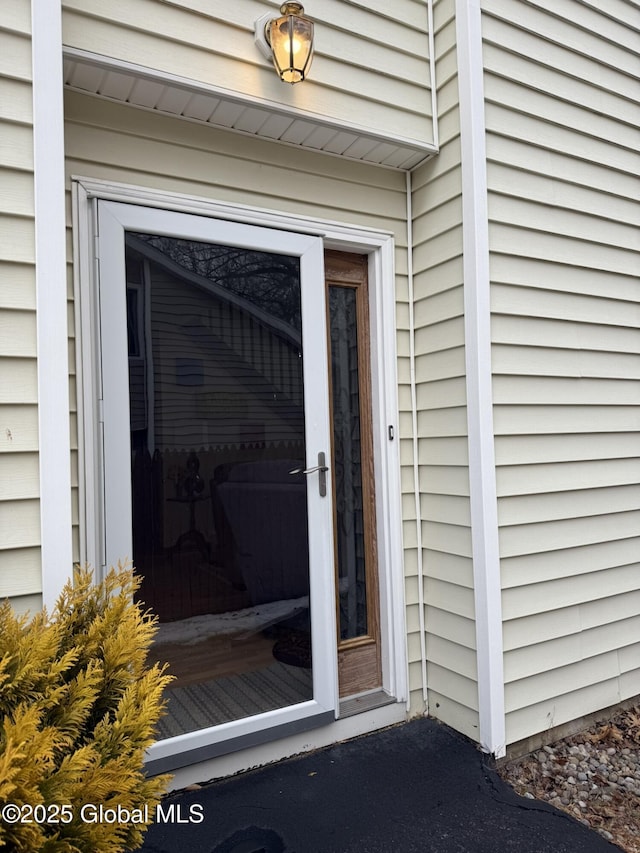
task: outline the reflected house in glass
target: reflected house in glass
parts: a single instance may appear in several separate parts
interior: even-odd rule
[[[186,241],[129,235],[127,239],[127,290],[143,289],[142,345],[129,354],[129,390],[134,468],[138,452],[145,457],[148,469],[153,458],[163,469],[164,492],[162,517],[157,526],[163,529],[162,548],[173,547],[177,531],[186,522],[185,510],[169,501],[202,502],[213,494],[192,493],[188,485],[190,462],[195,456],[200,483],[219,487],[237,464],[252,462],[259,463],[280,458],[299,464],[304,460],[304,419],[302,395],[302,350],[299,297],[296,301],[296,260],[216,246],[196,246],[208,256],[200,259]],[[216,530],[210,504],[197,506],[197,528],[223,552],[227,546]],[[260,306],[260,292],[278,290],[278,314],[297,319],[298,328]],[[214,268],[206,277],[171,259],[178,256],[191,259],[191,265]],[[243,263],[241,274],[233,273],[232,264]],[[250,300],[238,294],[243,290],[253,295]]]
[[[299,278],[297,258],[158,236],[128,233],[126,243],[134,562],[144,580],[139,596],[161,619],[158,654],[173,656],[177,692],[169,691],[169,722],[163,725],[175,734],[177,697],[201,681],[213,698],[234,686],[234,676],[260,670],[243,662],[247,644],[256,647],[256,630],[247,632],[243,617],[251,606],[262,605],[274,655],[281,655],[285,640],[305,650],[304,667],[310,669],[306,477],[289,473],[305,459]],[[199,641],[182,648],[170,623],[188,621],[203,614],[235,616],[240,627],[238,631],[224,630],[220,641],[215,619],[208,629],[201,620]],[[193,653],[216,655],[223,651],[227,658],[222,680],[215,677],[215,666],[204,667],[199,678],[183,658]],[[261,644],[264,657],[270,643],[266,636]],[[208,724],[223,721],[223,716],[213,714]],[[256,712],[250,703],[239,715]],[[238,673],[233,674],[232,656],[236,655]],[[191,705],[205,701],[193,695]]]

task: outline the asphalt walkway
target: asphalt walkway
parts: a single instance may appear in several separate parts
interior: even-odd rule
[[[519,798],[498,776],[475,746],[448,728],[424,718],[202,787],[198,790],[174,793],[163,804],[164,813],[174,803],[173,822],[151,826],[140,853],[505,853],[617,853],[621,850],[567,815],[542,802]]]

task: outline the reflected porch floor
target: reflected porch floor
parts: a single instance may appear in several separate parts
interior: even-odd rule
[[[158,735],[160,739],[170,737],[304,701],[312,697],[312,677],[310,668],[287,665],[276,660],[273,654],[275,639],[258,633],[247,636],[229,635],[209,638],[194,644],[164,643],[154,644],[150,659],[168,663],[175,680],[165,692],[167,703],[167,715],[159,722]]]

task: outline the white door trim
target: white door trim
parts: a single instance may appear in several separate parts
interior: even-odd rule
[[[376,481],[383,680],[383,688],[403,704],[407,696],[407,665],[403,563],[397,384],[394,260],[394,243],[392,234],[332,221],[319,220],[267,210],[82,177],[73,177],[73,209],[76,258],[75,273],[77,348],[78,368],[82,383],[79,405],[81,509],[80,518],[82,559],[94,564],[106,562],[100,547],[103,529],[101,514],[102,460],[100,414],[94,401],[98,398],[96,364],[99,342],[96,326],[95,284],[96,278],[94,243],[96,237],[95,210],[98,199],[115,201],[282,229],[294,233],[322,237],[324,248],[368,254],[370,303],[374,455]]]

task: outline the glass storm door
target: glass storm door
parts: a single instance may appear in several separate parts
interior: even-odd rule
[[[160,768],[179,752],[199,760],[239,747],[262,731],[265,739],[330,721],[337,710],[337,662],[332,500],[330,411],[322,245],[318,238],[242,224],[115,203],[100,203],[98,217],[106,565],[131,557],[142,580],[139,597],[160,619],[153,657],[169,662],[175,680],[166,693],[168,708],[149,758]]]

